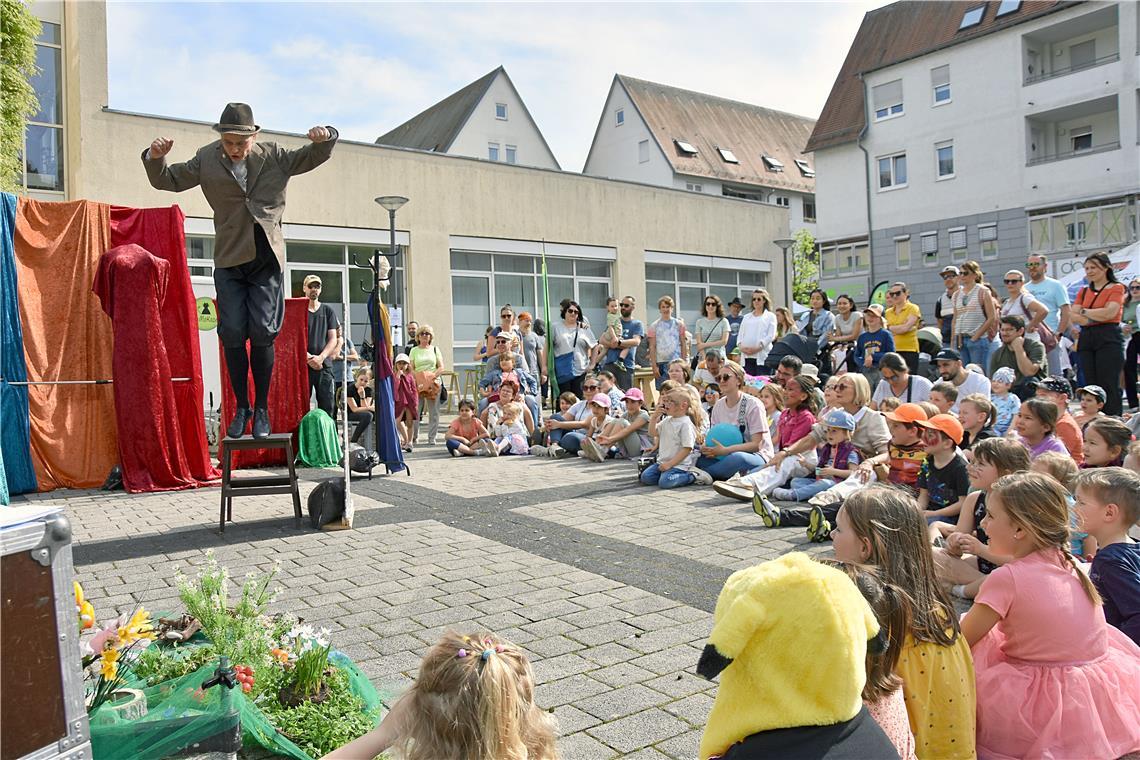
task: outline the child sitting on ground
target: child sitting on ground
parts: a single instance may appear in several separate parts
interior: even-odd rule
[[[1120,466],[1083,471],[1076,478],[1076,507],[1082,526],[1096,542],[1098,547],[1089,572],[1091,579],[1102,597],[1106,621],[1123,632],[1136,643],[1140,645],[1140,544],[1128,535],[1128,530],[1140,520],[1140,476]]]
[[[968,494],[956,523],[936,522],[930,526],[935,543],[934,556],[938,578],[957,597],[973,599],[985,578],[995,569],[1009,561],[1010,557],[996,555],[988,545],[988,538],[980,523],[984,517],[987,491],[998,478],[1014,472],[1027,471],[1031,465],[1027,450],[1017,442],[1006,438],[993,438],[981,442],[974,448],[974,457],[969,466],[969,480],[972,488],[977,489]],[[937,546],[940,539],[944,544],[944,548]]]
[[[997,436],[993,427],[996,421],[996,410],[986,394],[976,393],[967,396],[960,401],[959,406],[958,416],[963,428],[963,438],[959,448],[967,460],[971,459],[970,451],[977,442]]]
[[[643,407],[644,395],[639,388],[632,388],[623,396],[626,412],[621,418],[610,420],[597,438],[584,440],[583,449],[597,445],[603,454],[602,458],[620,458],[635,459],[653,445],[648,430],[650,417]]]
[[[1070,550],[1073,555],[1085,561],[1090,561],[1096,549],[1096,541],[1080,528],[1080,518],[1076,511],[1073,493],[1075,479],[1080,470],[1071,457],[1055,452],[1047,452],[1031,460],[1030,471],[1046,475],[1059,482],[1069,495],[1068,500],[1070,512]]]
[[[900,406],[902,402],[899,398],[892,396],[885,398],[879,403],[879,411],[884,414],[895,411]]]
[[[958,392],[957,388],[953,383],[946,381],[940,381],[932,385],[928,401],[937,408],[939,414],[951,414],[958,398]]]
[[[1073,418],[1082,429],[1094,419],[1105,416],[1102,410],[1106,404],[1107,394],[1103,388],[1097,385],[1088,385],[1079,389],[1077,393],[1080,408]]]
[[[977,682],[977,750],[980,757],[1115,758],[1140,750],[1140,647],[1119,630],[1106,624],[1100,597],[1091,580],[1080,571],[1068,550],[1069,516],[1066,490],[1052,478],[1035,473],[1018,473],[1002,477],[990,489],[984,526],[994,550],[1014,559],[993,572],[980,589],[973,606],[962,619],[961,628],[972,649]]]
[[[914,499],[901,489],[874,485],[849,495],[838,515],[834,536],[836,560],[875,566],[881,581],[900,590],[907,600],[904,633],[898,665],[894,670],[903,680],[903,694],[919,758],[975,758],[975,676],[969,649],[948,596],[937,581],[926,527]]]
[[[818,461],[813,477],[793,477],[787,488],[775,488],[771,495],[772,499],[783,501],[806,501],[812,496],[833,486],[838,482],[847,478],[862,460],[859,450],[850,442],[855,426],[854,418],[843,409],[833,409],[821,420],[827,429],[827,442],[817,450]]]
[[[768,383],[759,390],[758,396],[764,407],[767,416],[771,438],[774,442],[779,439],[778,426],[781,416],[786,404],[786,399],[783,387],[774,383]]]
[[[1140,441],[1135,441],[1130,446],[1129,451],[1124,461],[1124,467],[1129,470],[1140,475]]]
[[[1092,419],[1084,427],[1084,461],[1081,468],[1121,466],[1132,439],[1132,434],[1128,427],[1118,419],[1101,415]]]
[[[666,489],[688,485],[695,482],[704,485],[712,485],[713,479],[709,474],[695,467],[698,456],[697,445],[697,429],[700,419],[692,408],[689,394],[678,387],[661,397],[658,406],[665,416],[659,420],[655,416],[650,419],[649,432],[658,439],[657,461],[641,472],[640,480],[645,485],[657,485]]]
[[[458,405],[458,417],[450,424],[445,437],[445,444],[450,456],[475,456],[488,454],[487,444],[491,443],[490,433],[479,418],[475,416],[475,403],[469,399],[462,399]]]
[[[494,427],[494,442],[490,447],[491,455],[496,456],[501,454],[526,455],[530,453],[527,430],[521,418],[522,414],[522,404],[515,403],[506,405],[502,410]]]
[[[991,399],[996,411],[996,420],[993,426],[995,431],[1001,437],[1008,433],[1019,410],[1021,403],[1020,399],[1010,391],[1016,376],[1012,368],[1003,366],[995,371],[991,379]]]
[[[928,523],[946,519],[956,519],[960,514],[963,501],[970,487],[965,459],[956,448],[963,436],[962,424],[958,419],[948,414],[939,414],[919,424],[924,428],[923,443],[927,455],[922,465],[917,481],[919,507]]]
[[[517,646],[490,633],[463,634],[448,630],[422,658],[415,683],[395,703],[376,729],[328,754],[323,760],[356,760],[372,758],[391,749],[400,760],[435,760],[439,758],[463,758],[467,760],[501,760],[505,758],[526,758],[530,760],[557,760],[555,719],[534,702],[535,677],[525,653]]]
[[[702,408],[706,414],[711,414],[712,409],[720,397],[720,389],[718,383],[708,383],[702,391]]]
[[[606,457],[606,448],[599,444],[596,439],[601,435],[613,419],[609,416],[612,403],[610,397],[604,393],[597,393],[590,400],[588,404],[589,414],[587,418],[587,426],[581,430],[584,436],[577,456],[596,462],[602,462]]]

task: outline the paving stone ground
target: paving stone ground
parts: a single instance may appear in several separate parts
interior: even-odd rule
[[[829,547],[807,543],[802,529],[764,529],[747,504],[727,501],[708,488],[690,487],[668,491],[638,485],[633,463],[512,457],[453,459],[440,447],[423,447],[409,458],[412,474],[354,480],[355,529],[331,532],[295,529],[288,497],[246,497],[235,500],[234,523],[218,533],[218,488],[145,495],[72,490],[18,497],[17,501],[54,501],[64,506],[74,526],[76,571],[99,612],[145,604],[151,610],[176,610],[175,569],[191,574],[209,550],[237,576],[278,563],[281,591],[275,606],[334,630],[336,646],[354,658],[382,691],[393,696],[413,682],[421,653],[448,627],[488,628],[517,643],[531,655],[538,682],[537,699],[558,718],[565,758],[693,758],[716,688],[693,673],[709,630],[717,594],[730,572],[793,550],[828,551]],[[336,471],[301,470],[303,502],[318,481]]]

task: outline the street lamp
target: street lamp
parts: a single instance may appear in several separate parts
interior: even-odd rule
[[[786,302],[791,310],[793,287],[793,282],[795,275],[795,271],[794,260],[791,264],[791,277],[789,277],[789,262],[786,250],[795,244],[795,239],[781,238],[773,241],[773,244],[780,248],[782,252],[784,268],[784,277],[786,285]]]
[[[374,352],[378,352],[381,346],[379,313],[380,305],[380,259],[383,255],[394,267],[394,259],[398,255],[395,238],[395,215],[397,210],[410,200],[402,196],[392,195],[376,197],[374,201],[387,210],[389,218],[390,242],[389,252],[385,254],[378,248],[374,249],[372,267],[374,272],[372,296],[377,312],[377,319],[373,321],[370,314]],[[375,442],[375,451],[379,454],[381,446],[381,429],[377,418],[373,422]],[[378,404],[380,376],[373,368],[373,403]],[[374,415],[378,413],[378,407],[374,407]]]

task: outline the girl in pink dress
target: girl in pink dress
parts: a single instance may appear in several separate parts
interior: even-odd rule
[[[1015,559],[990,573],[962,622],[962,630],[973,650],[977,683],[977,743],[979,758],[1116,758],[1140,749],[1140,646],[1106,623],[1099,596],[1089,579],[1079,571],[1070,552],[1067,492],[1052,478],[1036,473],[1017,473],[1001,477],[989,490],[983,527],[994,550]]]

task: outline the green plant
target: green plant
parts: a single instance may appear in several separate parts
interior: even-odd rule
[[[148,687],[162,682],[182,677],[217,659],[217,653],[212,645],[174,646],[155,645],[148,648],[142,652],[132,669],[136,677],[146,680]]]
[[[311,626],[297,625],[284,636],[285,645],[290,654],[292,679],[290,684],[297,695],[307,697],[316,696],[320,691],[328,667],[331,644],[326,628],[317,633]]]
[[[277,568],[261,573],[251,572],[245,576],[240,588],[240,594],[232,606],[229,591],[230,581],[228,569],[218,564],[212,553],[208,552],[206,565],[192,581],[179,573],[177,580],[180,597],[188,612],[201,623],[203,633],[212,644],[217,654],[228,656],[232,664],[244,664],[256,667],[269,663],[269,651],[274,645],[273,630],[279,623],[264,616],[276,592],[269,589]]]
[[[809,304],[811,291],[818,287],[819,277],[819,265],[815,239],[811,232],[806,229],[801,229],[794,236],[795,242],[792,248],[792,266],[793,276],[792,293],[794,302],[804,305]]]
[[[273,667],[273,676],[266,675],[266,684],[259,683],[262,697],[255,703],[274,727],[312,757],[320,757],[373,729],[378,715],[373,711],[368,711],[364,702],[352,692],[348,678],[342,670],[334,667],[331,674],[325,678],[328,690],[328,697],[322,703],[307,701],[295,707],[283,706],[275,697],[276,690],[287,683],[288,673]]]
[[[16,191],[22,189],[23,163],[26,122],[40,107],[30,80],[39,71],[35,65],[35,41],[41,32],[41,24],[31,13],[25,0],[0,0],[0,190]]]

